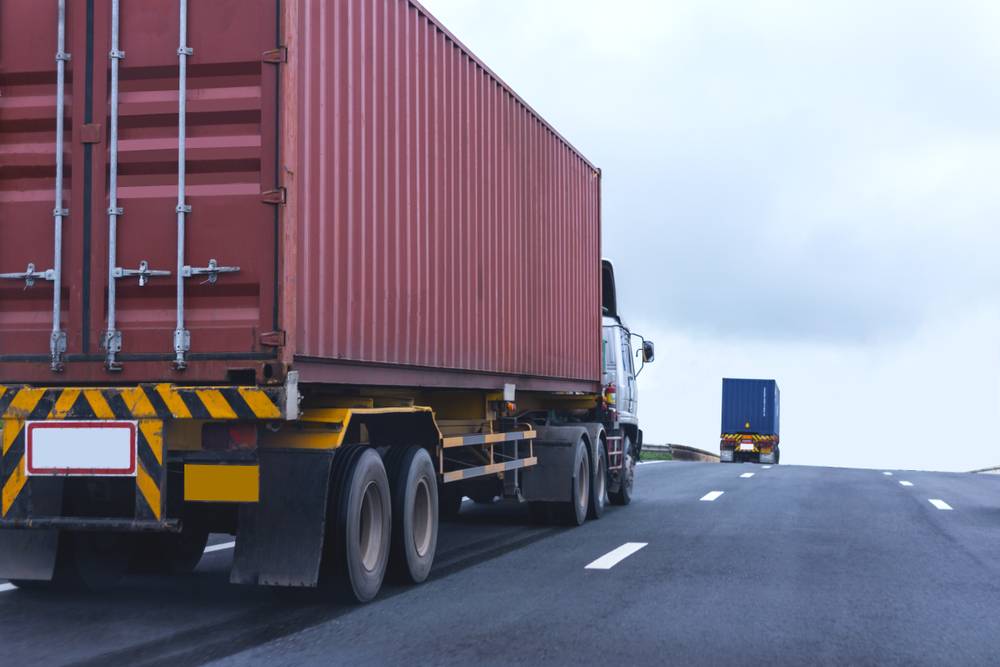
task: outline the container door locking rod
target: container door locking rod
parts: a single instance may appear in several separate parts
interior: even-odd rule
[[[118,161],[119,71],[119,63],[126,56],[119,46],[120,0],[112,0],[111,50],[109,54],[111,67],[110,88],[109,159],[109,198],[108,219],[109,236],[108,263],[108,297],[107,328],[104,339],[104,345],[106,353],[106,368],[110,371],[121,371],[121,364],[116,357],[121,348],[122,333],[116,329],[116,279],[129,276],[138,276],[139,286],[144,286],[152,276],[170,275],[170,271],[150,270],[146,259],[140,262],[138,270],[127,270],[117,266],[117,220],[125,212],[118,206],[117,195]]]
[[[185,251],[185,228],[186,216],[191,210],[185,198],[186,164],[186,90],[187,58],[194,52],[187,44],[187,0],[180,0],[179,37],[179,45],[177,51],[179,66],[178,105],[178,179],[176,213],[177,239],[176,315],[176,325],[173,338],[173,344],[175,357],[174,366],[178,371],[186,368],[186,354],[190,347],[190,333],[185,329],[184,314],[184,273]]]
[[[184,279],[198,275],[208,275],[206,283],[215,284],[220,273],[239,272],[239,267],[218,265],[215,259],[210,260],[207,267],[193,267],[185,264],[185,247],[186,217],[192,210],[185,197],[186,173],[186,95],[187,59],[193,54],[193,50],[187,43],[187,0],[179,0],[179,45],[177,51],[179,70],[178,99],[178,178],[176,211],[177,241],[176,294],[176,325],[173,337],[174,365],[175,370],[184,370],[187,366],[187,354],[190,349],[190,332],[185,329],[185,306]]]
[[[66,9],[65,0],[58,1],[57,50],[55,57],[57,67],[56,86],[55,188],[53,216],[54,246],[54,268],[37,272],[34,263],[29,263],[25,272],[9,273],[0,274],[0,279],[13,279],[24,280],[26,288],[33,287],[36,280],[40,279],[53,282],[52,321],[52,329],[50,339],[50,367],[53,372],[61,372],[64,368],[64,359],[66,351],[66,334],[61,327],[62,241],[62,224],[69,211],[63,207],[64,141],[65,64],[72,58],[65,50]]]

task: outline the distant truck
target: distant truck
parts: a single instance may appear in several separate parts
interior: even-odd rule
[[[724,378],[722,389],[722,406],[720,456],[720,462],[738,462],[749,461],[770,464],[778,464],[780,460],[780,391],[775,379],[740,379]]]

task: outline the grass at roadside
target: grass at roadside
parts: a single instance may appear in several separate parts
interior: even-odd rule
[[[672,454],[665,452],[659,452],[641,451],[640,461],[674,460]]]

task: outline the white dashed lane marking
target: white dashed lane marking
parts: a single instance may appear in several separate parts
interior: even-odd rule
[[[762,469],[767,470],[771,468],[771,465],[764,465],[763,464]]]
[[[0,592],[4,592],[12,590],[14,590],[18,587],[10,583],[3,583],[5,584],[0,584]]]
[[[944,501],[940,499],[929,499],[929,502],[935,507],[940,510],[951,510],[953,509],[949,504]]]
[[[881,474],[888,476],[892,476],[893,474],[892,472],[886,471]]]
[[[747,472],[740,475],[740,478],[750,478],[754,476],[754,473],[750,472]]]
[[[901,480],[900,479],[899,484],[906,487],[912,487],[914,483],[905,480]]]
[[[591,569],[606,570],[610,569],[623,560],[648,545],[648,543],[629,542],[622,545],[585,566],[585,569]]]
[[[700,498],[701,501],[705,501],[709,502],[714,501],[721,496],[725,492],[721,491],[712,491]]]

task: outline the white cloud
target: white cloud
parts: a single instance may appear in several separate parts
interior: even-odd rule
[[[720,378],[724,375],[777,377],[782,387],[789,461],[955,468],[1000,463],[1000,447],[990,448],[979,430],[998,415],[1000,278],[1000,206],[995,181],[1000,169],[1000,41],[1000,6],[997,2],[841,1],[837,2],[685,0],[606,3],[598,0],[426,0],[426,6],[603,171],[604,254],[615,259],[621,305],[659,343],[665,359],[640,379],[649,439],[712,443],[717,434]],[[838,439],[823,428],[826,406],[852,404],[854,395],[864,398],[850,421],[863,440],[845,456]],[[949,388],[931,398],[928,386]]]

